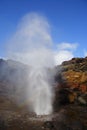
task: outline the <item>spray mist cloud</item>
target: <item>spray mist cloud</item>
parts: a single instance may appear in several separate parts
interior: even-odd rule
[[[31,67],[30,68],[28,76],[28,86],[26,91],[26,95],[28,99],[32,99],[32,103],[31,105],[34,112],[38,115],[50,114],[51,113],[53,108],[52,109],[53,97],[54,97],[52,84],[51,83],[53,77],[48,70],[48,69],[53,67],[54,65],[54,60],[52,48],[52,40],[50,32],[50,26],[48,22],[45,18],[38,14],[34,13],[30,13],[30,14],[25,15],[22,19],[17,28],[17,30],[11,39],[10,38],[8,49],[8,56],[9,58],[17,60],[27,64]]]

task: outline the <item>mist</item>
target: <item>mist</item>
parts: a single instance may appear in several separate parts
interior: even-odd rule
[[[51,35],[50,26],[47,19],[44,17],[36,13],[31,13],[26,15],[25,15],[20,21],[17,27],[16,31],[10,39],[7,45],[7,54],[9,59],[12,59],[16,61],[19,61],[27,65],[28,65],[29,68],[27,73],[27,83],[24,82],[20,80],[20,82],[24,84],[26,100],[28,100],[29,104],[29,106],[33,111],[36,115],[44,115],[51,114],[53,110],[53,106],[54,92],[53,85],[52,87],[54,76],[53,78],[53,74],[49,71],[51,70],[49,69],[54,67],[54,55],[52,49],[53,44]],[[20,83],[17,87],[17,91],[21,89]]]

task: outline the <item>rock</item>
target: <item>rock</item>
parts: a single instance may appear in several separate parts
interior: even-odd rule
[[[44,121],[44,126],[43,124],[44,128],[49,128],[47,129],[53,130],[54,129],[55,130],[55,127],[54,122],[50,121],[46,121],[45,123]]]
[[[65,88],[66,87],[67,87],[71,89],[78,88],[79,91],[83,93],[86,93],[87,91],[87,58],[74,58],[68,61],[64,61],[62,64],[60,68],[62,68],[61,71],[61,73],[59,74],[57,72],[56,77],[57,80],[56,81],[60,84],[58,85]],[[59,81],[57,77],[59,77],[60,74],[61,79],[60,77],[61,80]]]
[[[53,105],[53,111],[52,115],[48,115],[44,117],[36,116],[35,113],[29,111],[29,109],[26,104],[26,106],[19,105],[15,103],[15,98],[14,100],[15,95],[23,101],[22,97],[20,95],[20,94],[25,92],[25,88],[23,90],[23,86],[25,87],[25,83],[23,82],[27,77],[26,73],[27,69],[25,70],[26,66],[20,63],[16,63],[15,61],[9,60],[6,61],[1,59],[0,62],[0,130],[87,130],[87,57],[85,58],[74,58],[68,61],[63,62],[61,66],[56,66],[55,72],[55,81],[54,85],[55,93],[55,97]],[[19,84],[18,80],[19,76],[22,80],[21,84],[22,86],[21,91],[18,93],[15,92],[15,84],[16,82],[18,86]],[[5,67],[4,70],[8,72],[6,74],[3,70],[3,66]],[[9,93],[10,91],[11,96],[12,97],[8,97]],[[20,73],[17,77],[17,72],[21,72]],[[14,81],[10,79],[13,77]],[[9,79],[8,75],[10,75]],[[11,93],[10,90],[10,88],[11,89]]]
[[[69,97],[69,101],[70,103],[74,103],[77,97],[77,93],[75,92],[73,92],[68,95]]]
[[[80,104],[85,105],[87,104],[87,101],[86,103],[85,99],[83,99],[80,95],[77,99]]]

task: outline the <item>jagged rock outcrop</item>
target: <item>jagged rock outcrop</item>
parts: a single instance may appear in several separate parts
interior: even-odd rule
[[[68,86],[69,86],[73,89],[76,88],[80,91],[84,93],[86,93],[87,91],[87,57],[85,58],[73,58],[72,60],[68,61],[62,63],[63,70],[62,74],[65,78]]]
[[[60,98],[61,105],[63,103],[61,102],[72,103],[77,103],[75,102],[85,105],[87,105],[87,57],[83,58],[74,58],[68,61],[64,61],[62,64],[62,65],[56,67],[56,69],[60,67],[61,69],[62,70],[58,73],[56,73],[55,79],[58,85],[57,86],[57,87],[59,90],[56,95],[57,95],[58,98]]]

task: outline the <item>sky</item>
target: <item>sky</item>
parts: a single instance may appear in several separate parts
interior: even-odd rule
[[[46,18],[50,26],[52,40],[54,45],[53,49],[55,53],[56,64],[60,64],[62,61],[67,60],[68,60],[73,57],[83,57],[87,56],[87,1],[85,0],[13,0],[15,1],[9,0],[0,0],[0,57],[5,57],[5,49],[8,41],[12,36],[17,29],[17,26],[20,21],[21,18],[27,14],[33,12],[42,16]]]

